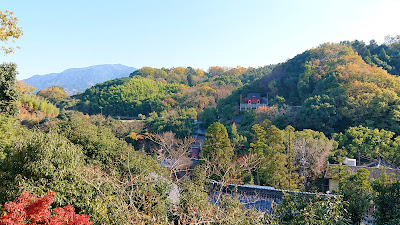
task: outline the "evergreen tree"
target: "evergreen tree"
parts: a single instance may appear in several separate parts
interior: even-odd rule
[[[206,138],[202,149],[202,153],[204,158],[211,162],[217,162],[221,164],[224,164],[232,160],[234,153],[231,144],[230,140],[229,140],[227,131],[223,124],[219,122],[215,122],[209,126],[206,132]]]
[[[261,185],[266,185],[284,189],[291,188],[290,181],[289,183],[290,178],[287,166],[287,158],[285,154],[284,137],[283,132],[273,125],[270,126],[265,129],[259,124],[255,124],[252,128],[254,132],[254,141],[250,144],[251,148],[250,151],[262,158],[262,163],[258,170],[257,177],[257,183]]]
[[[247,141],[247,138],[244,136],[239,134],[236,126],[234,122],[231,127],[231,142],[234,149],[239,152],[244,146]]]
[[[384,48],[383,47],[379,54],[379,59],[380,59],[385,62],[389,62],[390,58],[387,54]]]
[[[343,197],[343,200],[350,202],[346,207],[346,212],[348,219],[352,221],[353,224],[359,224],[363,221],[367,214],[367,213],[371,206],[372,194],[372,189],[369,181],[368,180],[370,173],[367,169],[360,169],[354,174],[346,178],[341,180],[339,187],[340,193]]]
[[[16,69],[16,65],[12,63],[5,63],[0,65],[0,113],[4,113],[9,115],[13,115],[13,116],[18,114],[18,108],[17,103],[19,100],[20,95],[17,86],[16,77],[17,73]]]
[[[374,200],[374,204],[376,208],[374,215],[375,219],[375,223],[379,225],[390,224],[400,224],[400,181],[392,180],[392,177],[383,172],[380,177],[374,181],[373,180],[372,187],[376,194]]]

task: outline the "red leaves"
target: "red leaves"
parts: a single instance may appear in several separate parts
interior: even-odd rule
[[[38,197],[25,191],[15,201],[6,203],[4,206],[4,210],[8,214],[1,216],[0,221],[0,225],[23,225],[27,224],[32,225],[38,224],[57,225],[91,225],[90,218],[88,215],[79,214],[75,214],[74,206],[68,205],[62,208],[60,207],[53,209],[54,214],[52,215],[50,210],[50,206],[54,199],[54,193],[48,192],[44,197]]]
[[[57,208],[53,210],[56,214],[56,216],[52,216],[49,221],[49,224],[60,225],[89,225],[93,223],[91,222],[90,221],[90,216],[82,214],[75,214],[75,211],[73,206],[72,205],[68,205],[62,208]]]

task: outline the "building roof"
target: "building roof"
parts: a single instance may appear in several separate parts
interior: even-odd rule
[[[225,192],[239,192],[256,195],[260,195],[264,194],[268,195],[272,195],[276,197],[282,197],[285,193],[293,195],[301,195],[310,196],[314,195],[325,196],[329,197],[330,196],[337,196],[335,195],[318,193],[306,192],[298,191],[294,191],[279,189],[275,189],[274,187],[268,186],[250,185],[246,184],[242,185],[232,184],[225,184],[218,182],[214,180],[209,180],[212,185],[212,189],[216,187],[224,187],[223,189],[219,188],[214,189],[217,190]]]
[[[386,172],[386,174],[393,178],[398,178],[396,179],[400,180],[400,170],[398,169],[386,167],[382,166],[383,167],[377,167],[359,166],[348,166],[344,169],[351,172],[351,174],[353,174],[357,172],[358,170],[363,168],[368,170],[370,172],[369,179],[377,179],[382,173]],[[329,178],[328,179],[332,178],[330,171],[325,174],[325,178]],[[326,171],[329,171],[329,167],[328,165],[328,170]]]
[[[381,167],[381,166],[389,168],[393,168],[394,166],[391,164],[381,160],[377,160],[379,161],[375,161],[369,164],[365,165],[367,167]]]
[[[242,120],[242,116],[233,116],[232,119],[233,122],[237,124],[240,124]]]
[[[253,99],[253,98],[257,99],[261,99],[261,97],[260,93],[248,93],[247,95],[247,99]]]

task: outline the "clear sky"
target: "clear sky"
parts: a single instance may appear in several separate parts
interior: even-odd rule
[[[189,66],[206,69],[214,65],[232,67],[240,66],[255,67],[282,62],[306,50],[327,42],[339,42],[343,40],[363,40],[367,42],[372,39],[381,43],[386,35],[400,35],[400,1],[396,0],[290,0],[271,1],[267,0],[135,0],[70,0],[66,1],[44,0],[1,0],[0,11],[12,10],[19,19],[19,25],[24,29],[24,34],[16,43],[21,47],[15,54],[7,56],[0,55],[1,62],[17,62],[19,73],[18,79],[24,79],[33,75],[60,72],[66,69],[102,64],[114,64],[118,63],[139,68],[144,66],[163,67]]]

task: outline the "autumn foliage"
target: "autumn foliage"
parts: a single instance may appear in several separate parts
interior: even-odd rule
[[[59,225],[89,225],[93,223],[90,220],[90,216],[82,214],[75,214],[75,210],[72,205],[68,205],[62,208],[60,207],[54,209],[52,214],[50,210],[50,206],[54,199],[54,193],[48,192],[44,197],[38,197],[25,191],[17,199],[12,202],[7,202],[4,206],[5,215],[1,216],[0,221],[0,225],[21,225],[28,224],[32,225],[36,224]]]

